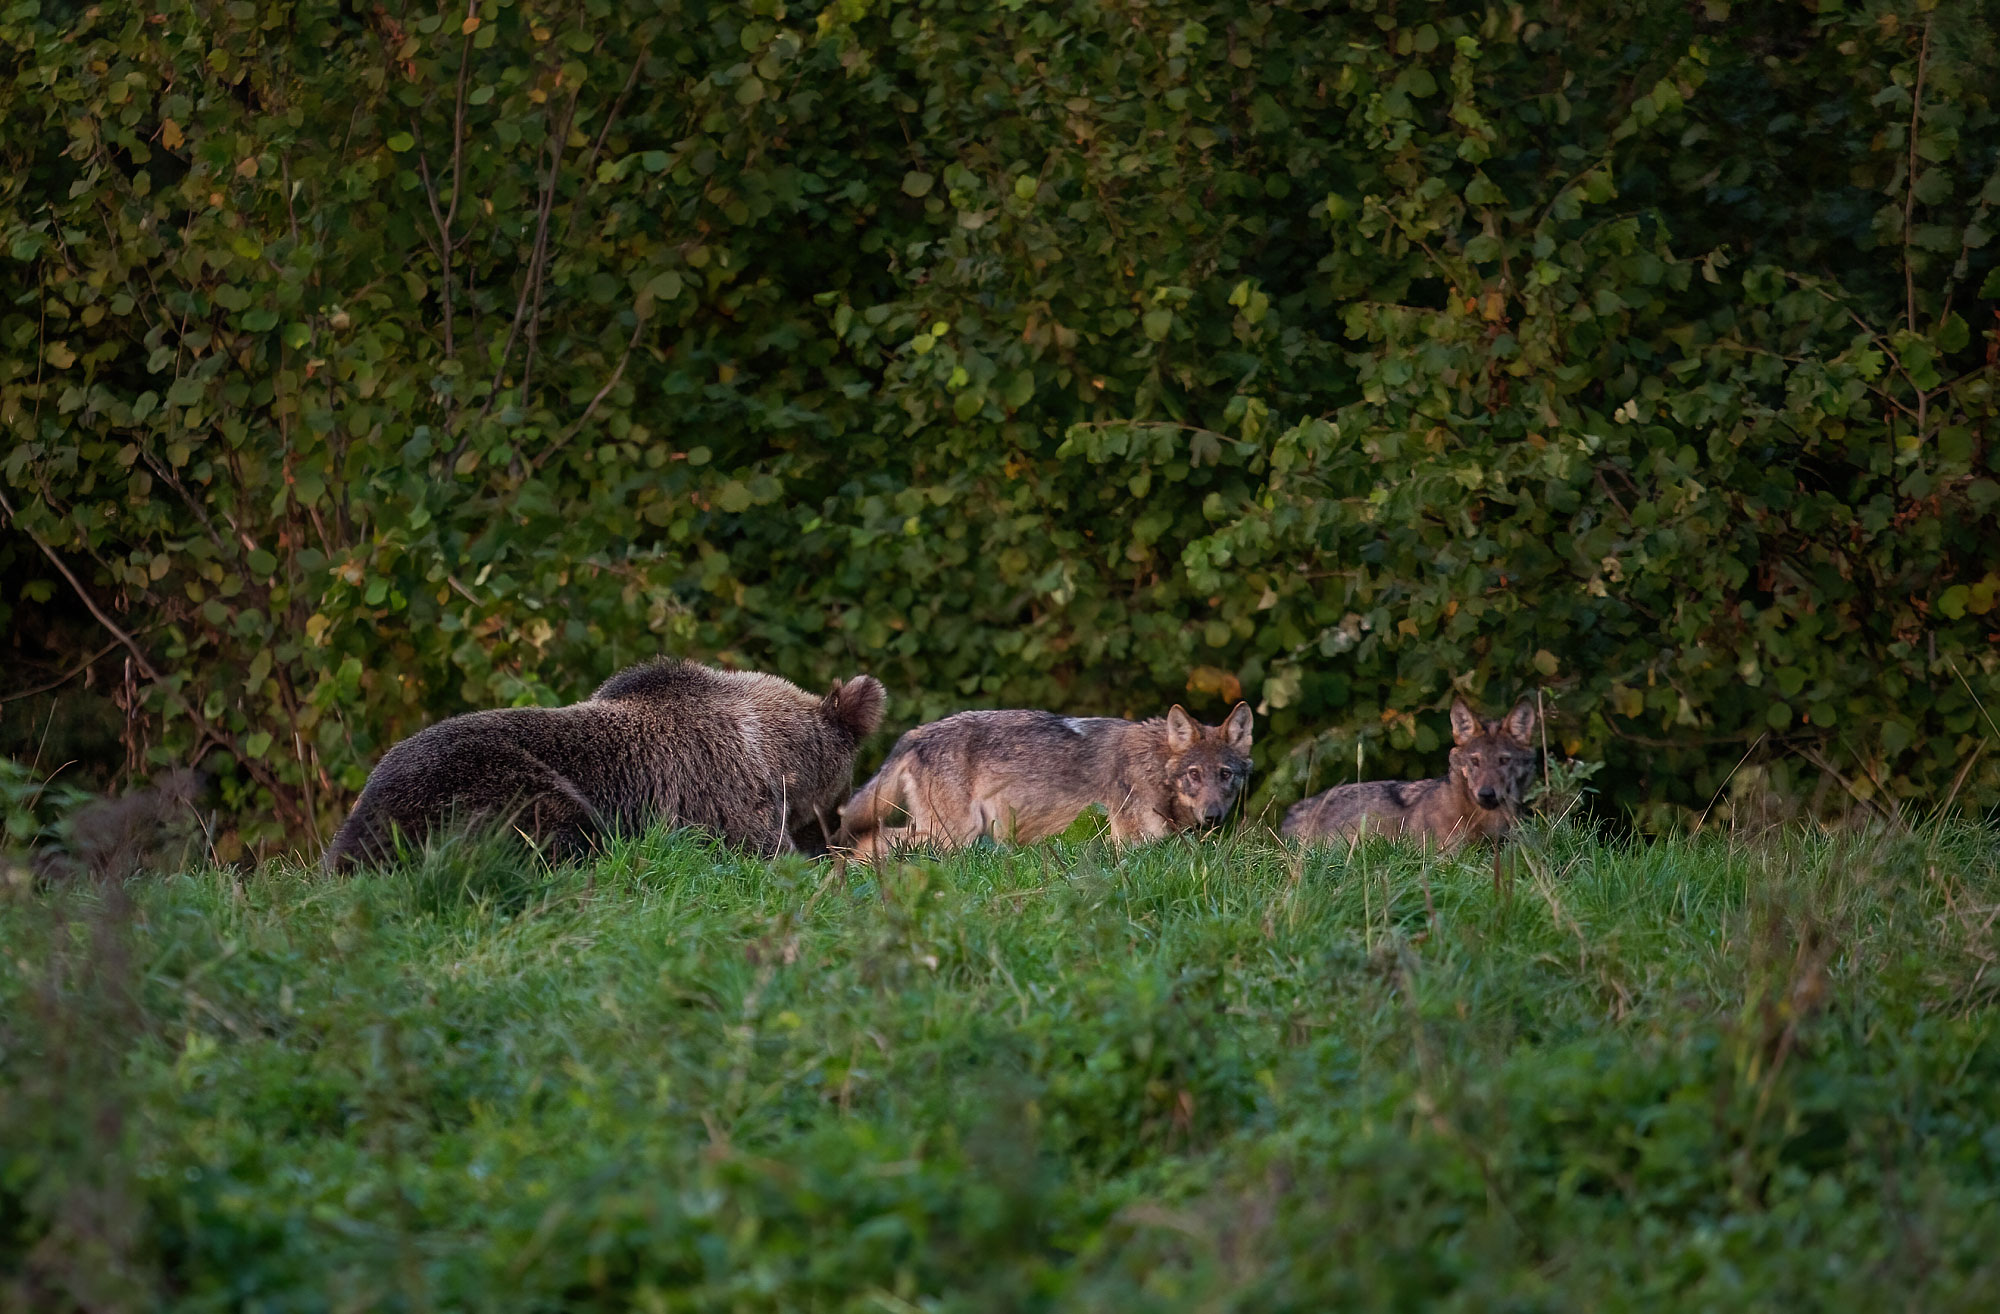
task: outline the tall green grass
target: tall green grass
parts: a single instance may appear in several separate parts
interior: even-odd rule
[[[17,893],[0,911],[0,1272],[15,1308],[883,1310],[1466,1308],[1993,1308],[2000,1300],[2000,1038],[1996,1038],[2000,841],[1964,828],[1896,838],[1800,835],[1752,844],[1706,839],[1625,847],[1562,829],[1528,837],[1500,896],[1484,856],[1434,857],[1386,845],[1302,855],[1246,839],[1168,843],[1121,856],[1094,842],[905,862],[877,877],[793,859],[764,864],[673,834],[618,845],[591,868],[542,871],[517,852],[456,845],[403,870],[338,880],[299,867],[197,872],[118,887]]]

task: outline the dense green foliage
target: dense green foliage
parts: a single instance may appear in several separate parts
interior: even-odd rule
[[[0,495],[0,608],[21,690],[96,658],[95,688],[6,705],[7,751],[25,759],[49,722],[136,766],[200,756],[224,778],[222,856],[322,830],[390,740],[467,706],[576,697],[617,665],[666,648],[819,680],[865,668],[886,679],[900,724],[979,702],[1151,714],[1176,697],[1213,716],[1241,689],[1260,707],[1265,799],[1290,797],[1329,761],[1431,769],[1452,682],[1491,703],[1542,688],[1564,748],[1605,761],[1615,804],[1702,808],[1731,770],[1826,807],[2000,798],[1974,695],[1998,708],[1993,224],[2000,183],[1993,12],[1983,3],[1512,5],[1065,4],[474,0],[466,7],[0,0]],[[134,637],[112,651],[83,594]]]
[[[2000,1297],[2000,1038],[1993,977],[2000,855],[1990,831],[1880,841],[1823,837],[1752,847],[1704,839],[1620,849],[1561,832],[1521,851],[1510,896],[1496,900],[1487,864],[1382,847],[1304,856],[1249,844],[1155,847],[1117,863],[1093,842],[901,866],[880,891],[793,859],[767,866],[669,836],[624,845],[593,869],[544,874],[465,850],[346,883],[287,867],[11,898],[0,912],[0,1280],[14,1309],[137,1308],[165,1296],[184,1309],[1110,1310],[1400,1308],[1991,1309]]]

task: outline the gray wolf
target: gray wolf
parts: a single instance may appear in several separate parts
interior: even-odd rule
[[[1537,721],[1534,705],[1524,700],[1500,721],[1482,721],[1461,701],[1455,701],[1449,714],[1455,745],[1449,755],[1449,770],[1443,778],[1415,781],[1377,781],[1336,786],[1291,807],[1282,825],[1283,835],[1309,842],[1338,837],[1351,842],[1366,833],[1427,839],[1442,847],[1480,838],[1500,840],[1517,818],[1534,773],[1536,753],[1531,741]]]
[[[1234,804],[1249,777],[1253,714],[1240,702],[1220,726],[1206,726],[1175,705],[1165,717],[1134,722],[1116,718],[1067,717],[1041,710],[969,710],[911,730],[900,738],[879,771],[842,808],[843,844],[865,861],[916,844],[945,850],[966,846],[983,836],[1024,844],[1060,832],[1092,804],[1106,807],[1112,840],[1129,844],[1221,822]],[[901,826],[887,824],[898,810],[907,818]]]
[[[850,787],[855,749],[881,723],[884,687],[868,675],[837,683],[821,698],[770,674],[720,671],[687,661],[663,660],[614,675],[587,701],[563,707],[494,709],[452,717],[399,743],[383,756],[323,858],[330,871],[393,857],[396,831],[413,844],[444,823],[479,823],[515,828],[555,857],[574,857],[603,834],[638,832],[657,822],[704,829],[737,846],[765,855],[811,847],[834,829],[833,812]]]

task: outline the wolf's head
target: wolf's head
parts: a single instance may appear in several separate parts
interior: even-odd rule
[[[1523,700],[1502,720],[1482,721],[1461,701],[1454,701],[1449,717],[1456,745],[1450,753],[1450,776],[1485,810],[1503,809],[1510,815],[1519,809],[1533,776],[1536,753],[1531,740],[1537,723],[1534,705]]]
[[[1240,701],[1222,725],[1211,727],[1195,721],[1177,704],[1166,717],[1166,776],[1171,784],[1182,823],[1196,826],[1211,826],[1223,821],[1241,793],[1249,776],[1252,739],[1252,713],[1247,704]]]

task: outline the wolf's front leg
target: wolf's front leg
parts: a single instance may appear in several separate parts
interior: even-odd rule
[[[1113,809],[1109,818],[1109,834],[1114,843],[1121,847],[1152,842],[1164,838],[1173,832],[1173,828],[1166,817],[1157,809],[1136,801],[1129,801],[1126,805]]]

